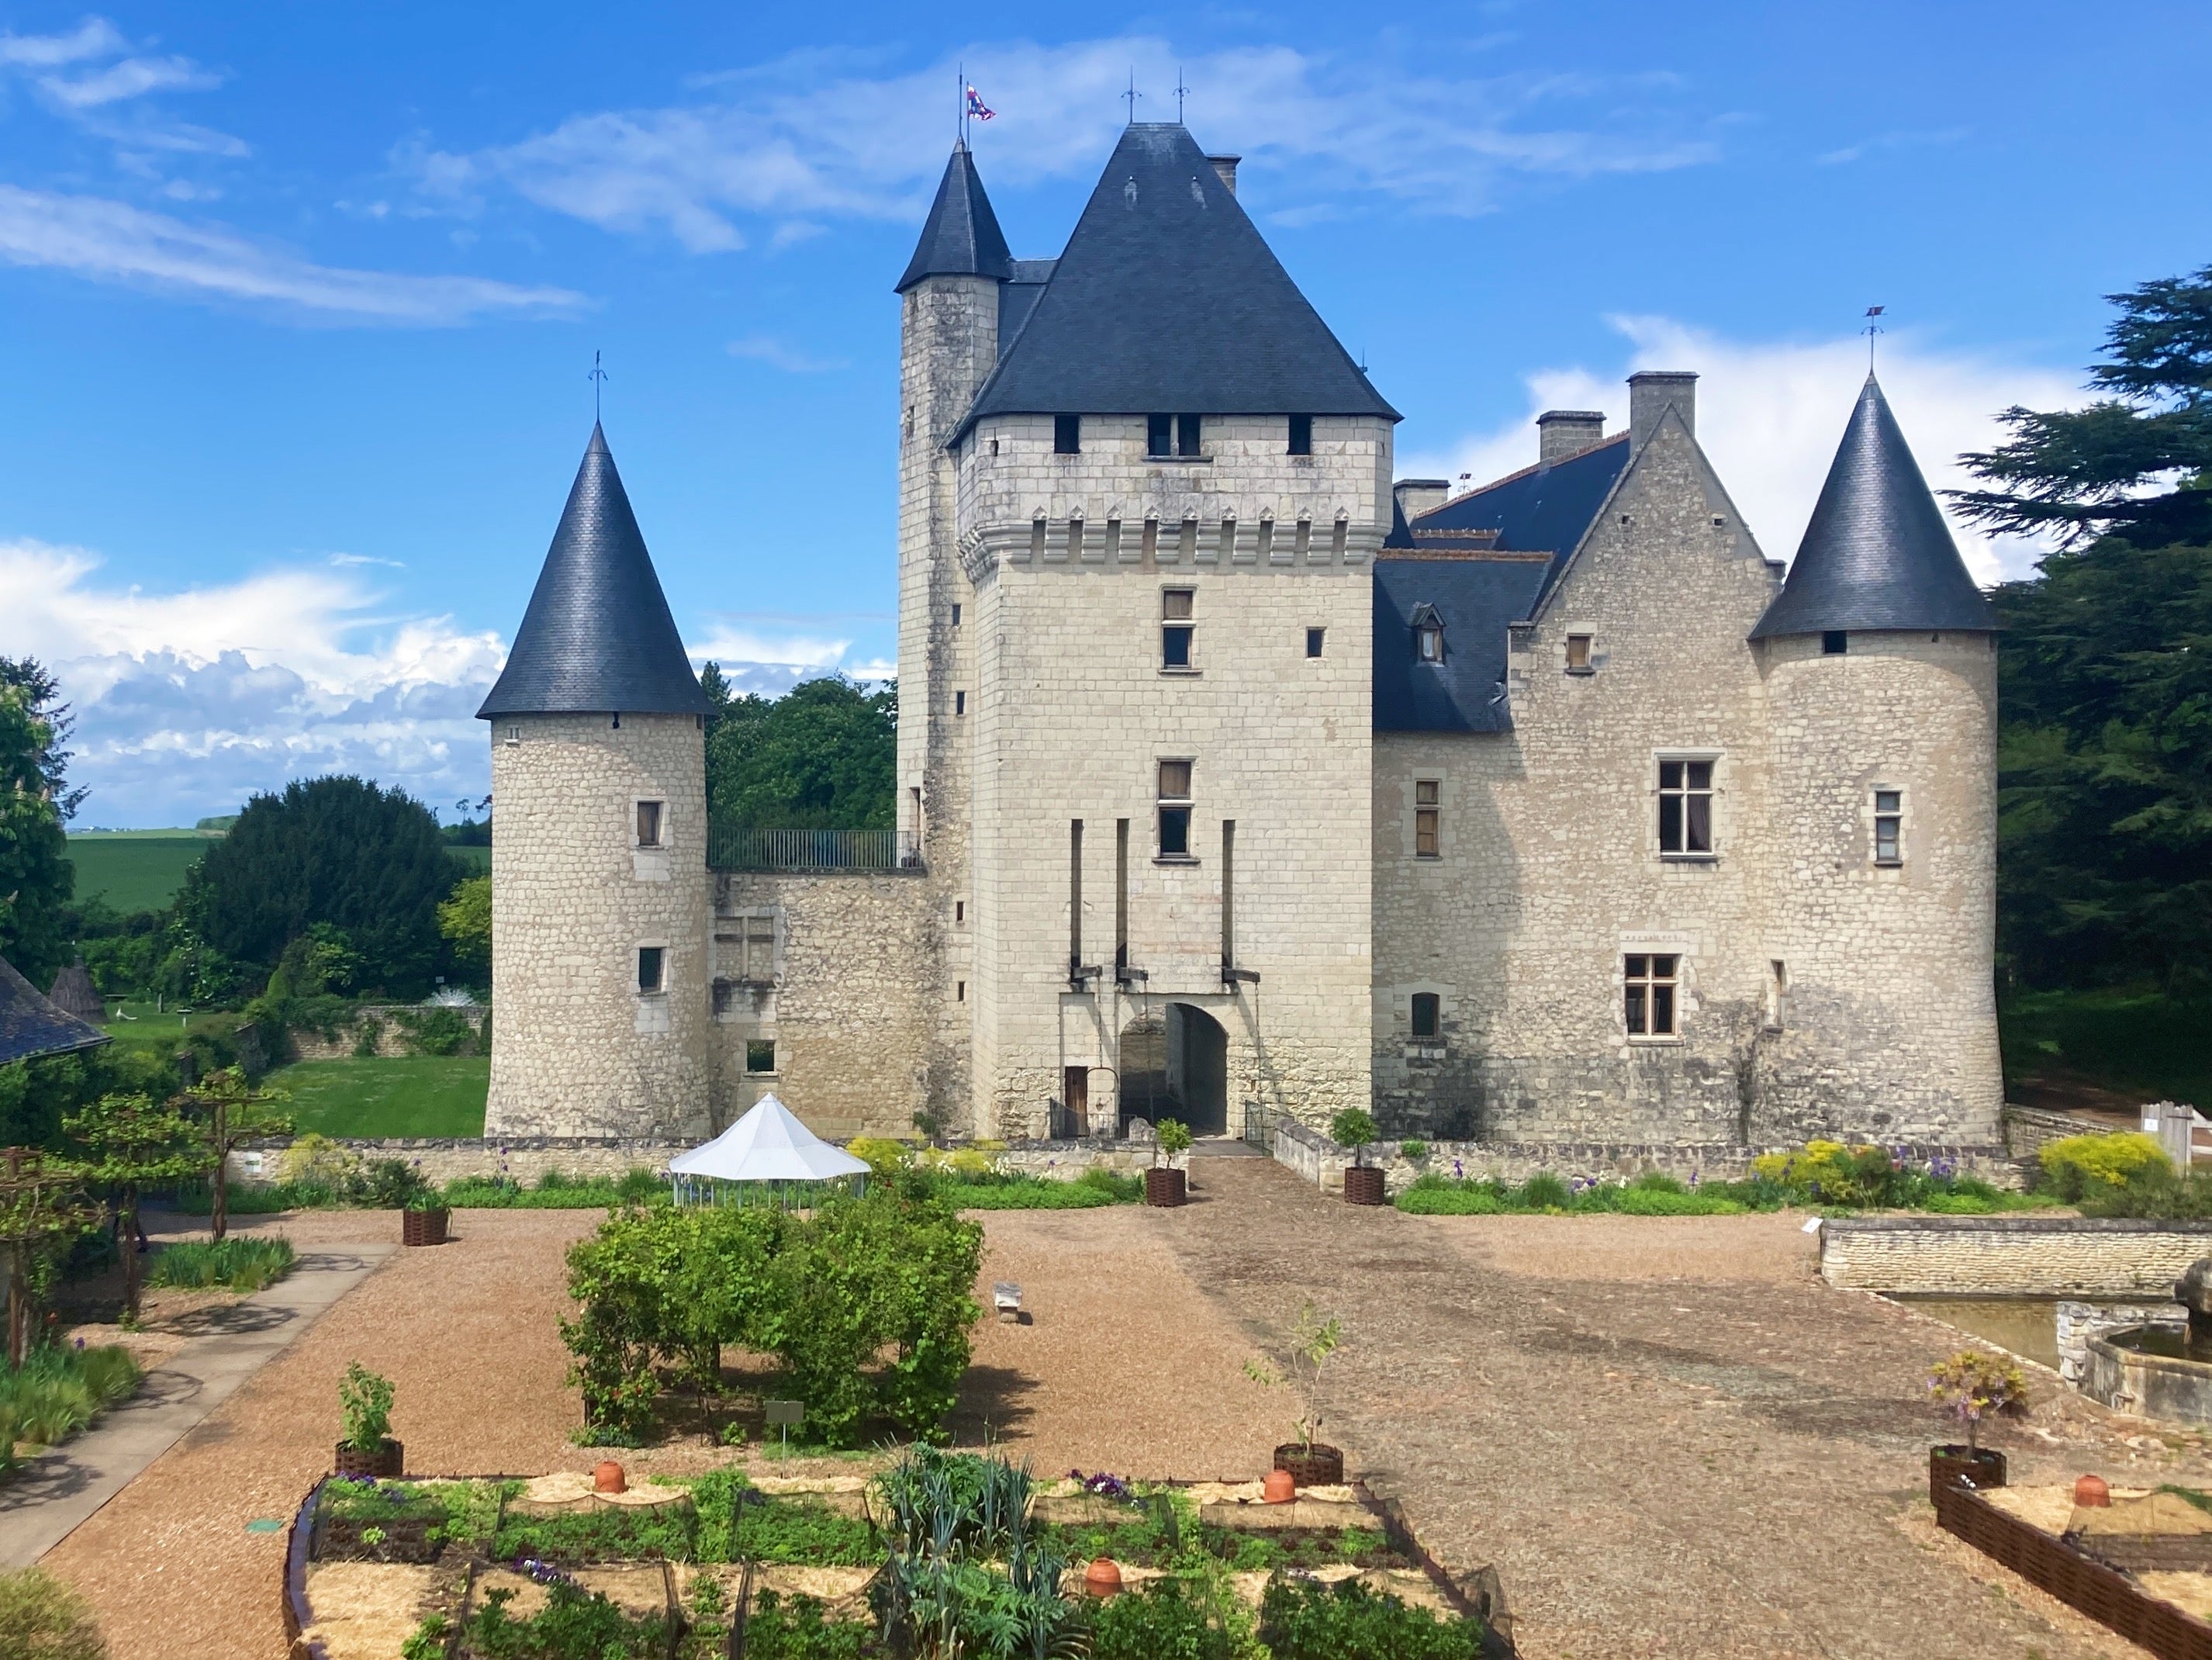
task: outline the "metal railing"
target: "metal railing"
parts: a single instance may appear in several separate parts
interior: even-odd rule
[[[737,871],[920,871],[923,865],[911,833],[894,830],[788,830],[709,823],[707,861],[710,869]]]

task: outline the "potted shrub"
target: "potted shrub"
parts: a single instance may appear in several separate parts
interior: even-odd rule
[[[1148,1205],[1166,1207],[1181,1207],[1187,1202],[1188,1184],[1186,1171],[1175,1167],[1174,1158],[1188,1152],[1194,1139],[1186,1124],[1171,1118],[1162,1118],[1157,1125],[1155,1164],[1146,1171],[1146,1201]]]
[[[335,1450],[335,1471],[339,1476],[392,1479],[402,1475],[404,1466],[403,1444],[388,1435],[395,1389],[391,1381],[355,1362],[350,1363],[339,1386],[343,1437]]]
[[[1344,1195],[1346,1203],[1379,1207],[1386,1203],[1385,1174],[1381,1169],[1364,1165],[1364,1148],[1376,1139],[1377,1129],[1372,1116],[1364,1110],[1350,1109],[1337,1113],[1331,1121],[1330,1135],[1340,1145],[1352,1149],[1354,1164],[1345,1171]]]
[[[441,1201],[441,1195],[426,1185],[422,1192],[408,1199],[403,1209],[403,1246],[429,1246],[447,1243],[450,1209]]]
[[[1295,1425],[1296,1440],[1276,1446],[1273,1468],[1288,1473],[1298,1487],[1340,1484],[1345,1473],[1341,1450],[1316,1439],[1321,1423],[1318,1394],[1323,1368],[1343,1340],[1340,1318],[1322,1316],[1311,1302],[1304,1304],[1288,1346],[1292,1369],[1288,1377],[1261,1359],[1246,1363],[1245,1375],[1269,1387],[1287,1386],[1296,1390],[1303,1413]]]
[[[1928,1390],[1946,1413],[1965,1425],[1966,1444],[1940,1444],[1929,1450],[1930,1501],[1941,1488],[1958,1484],[1986,1490],[2006,1486],[2007,1464],[2002,1452],[1978,1448],[1978,1427],[1984,1418],[1996,1414],[2022,1416],[2027,1409],[2027,1385],[2019,1367],[1975,1350],[1961,1350],[1936,1366],[1930,1374]]]

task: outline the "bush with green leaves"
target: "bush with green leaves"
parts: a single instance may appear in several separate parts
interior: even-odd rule
[[[108,1650],[83,1599],[40,1568],[0,1571],[0,1653],[13,1660],[104,1660]]]
[[[372,1454],[379,1450],[389,1437],[391,1412],[396,1397],[392,1382],[356,1362],[350,1362],[339,1386],[343,1444],[356,1452]]]
[[[1308,1580],[1279,1577],[1271,1581],[1263,1596],[1258,1637],[1274,1660],[1473,1660],[1480,1649],[1482,1626],[1475,1620],[1462,1618],[1441,1619],[1390,1594],[1374,1590],[1358,1579],[1345,1579],[1332,1586]]]
[[[348,1173],[342,1193],[348,1202],[372,1209],[416,1209],[434,1207],[441,1201],[437,1189],[415,1165],[396,1157],[374,1159]]]
[[[31,1349],[20,1367],[0,1366],[0,1468],[12,1463],[15,1441],[52,1446],[84,1430],[100,1412],[134,1394],[143,1377],[142,1369],[128,1350],[119,1346],[70,1347],[43,1345]]]
[[[2105,1198],[2112,1191],[2172,1175],[2172,1164],[2156,1137],[2138,1132],[2103,1134],[2086,1134],[2062,1138],[2043,1146],[2038,1155],[2046,1185],[2066,1203],[2079,1203],[2090,1197]]]
[[[246,1292],[258,1292],[290,1272],[295,1259],[293,1245],[287,1239],[234,1237],[217,1241],[186,1241],[166,1246],[155,1257],[148,1279],[150,1286],[193,1289],[220,1287]]]
[[[1350,1149],[1353,1153],[1355,1164],[1360,1164],[1365,1147],[1377,1140],[1378,1129],[1372,1115],[1362,1109],[1352,1108],[1340,1110],[1330,1121],[1330,1138],[1340,1146]]]
[[[1096,1609],[1091,1620],[1090,1660],[1243,1660],[1249,1651],[1204,1599],[1179,1578],[1164,1577],[1110,1599]]]
[[[474,1051],[477,1043],[477,1028],[471,1018],[457,1006],[441,1006],[428,1008],[397,1010],[392,1017],[401,1033],[407,1053],[416,1055],[450,1056]]]

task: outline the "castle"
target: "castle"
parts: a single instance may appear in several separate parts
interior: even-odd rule
[[[1544,414],[1528,469],[1468,493],[1393,476],[1394,411],[1291,282],[1237,200],[1235,157],[1206,155],[1180,124],[1128,126],[1058,259],[1012,258],[968,150],[956,147],[904,276],[900,421],[898,831],[873,837],[711,833],[702,775],[705,704],[603,437],[596,429],[505,671],[480,711],[492,735],[495,1036],[487,1133],[703,1137],[772,1088],[822,1134],[908,1133],[916,1116],[979,1138],[1108,1134],[1173,1115],[1203,1135],[1370,1107],[1388,1135],[1661,1148],[1786,1144],[1820,1134],[1976,1148],[1996,1143],[2002,1093],[1993,991],[1996,627],[1875,382],[1867,381],[1789,575],[1755,542],[1696,440],[1694,374],[1634,374],[1626,432],[1585,411]]]

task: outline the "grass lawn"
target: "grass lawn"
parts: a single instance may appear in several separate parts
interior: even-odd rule
[[[410,1056],[301,1061],[270,1073],[268,1085],[286,1091],[300,1130],[336,1137],[477,1137],[483,1134],[489,1083],[489,1058],[481,1056]]]
[[[167,908],[182,885],[186,872],[216,839],[204,833],[183,830],[102,831],[71,835],[68,839],[68,854],[76,869],[76,896],[80,901],[98,896],[121,914]]]
[[[2204,1035],[2212,1020],[2212,1004],[2181,1002],[2154,991],[2125,988],[2020,994],[2003,1000],[1999,1012],[2008,1098],[2036,1105],[2039,1094],[2130,1097],[2138,1102],[2166,1098],[2212,1110],[2212,1049]],[[2082,1104],[2118,1104],[2091,1098]]]

